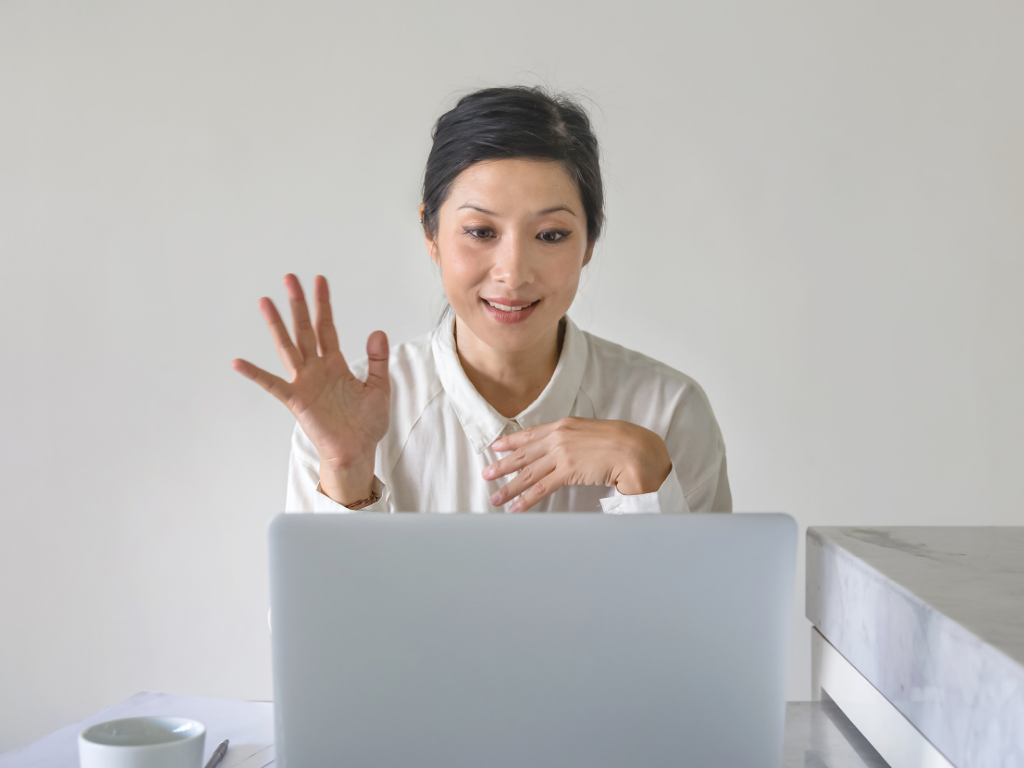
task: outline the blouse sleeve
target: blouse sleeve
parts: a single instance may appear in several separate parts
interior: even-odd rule
[[[652,513],[686,513],[690,511],[673,466],[665,480],[657,491],[643,494],[631,495],[623,495],[616,489],[613,495],[600,500],[603,512],[611,514]]]
[[[732,512],[732,501],[728,478],[725,448],[719,427],[703,390],[691,379],[677,401],[662,435],[672,461],[672,468],[657,492],[628,496],[617,492],[601,501],[603,512],[610,513],[658,512],[662,513],[713,512]]]

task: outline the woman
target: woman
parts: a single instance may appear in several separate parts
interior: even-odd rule
[[[284,277],[294,324],[294,344],[269,298],[259,303],[291,383],[236,358],[231,365],[279,398],[295,416],[287,499],[287,511],[549,511],[672,512],[732,510],[724,444],[706,396],[694,380],[652,359],[583,332],[567,316],[604,219],[598,145],[585,112],[568,98],[519,87],[487,89],[468,95],[437,121],[426,169],[420,213],[428,255],[439,267],[451,310],[432,334],[389,350],[387,336],[378,330],[367,339],[367,360],[350,367],[340,352],[325,278],[314,279],[314,318],[310,319],[302,288],[294,274]]]

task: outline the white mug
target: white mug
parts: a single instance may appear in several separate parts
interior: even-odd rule
[[[206,727],[197,721],[172,717],[135,717],[104,722],[85,729],[79,736],[80,768],[201,768],[205,742]]]

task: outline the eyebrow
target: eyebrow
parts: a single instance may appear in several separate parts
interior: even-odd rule
[[[565,211],[576,217],[576,213],[569,207],[564,205],[559,205],[539,211],[536,215],[546,215],[560,211]],[[470,209],[489,215],[499,215],[494,212],[480,207],[470,202],[459,207],[457,210]]]

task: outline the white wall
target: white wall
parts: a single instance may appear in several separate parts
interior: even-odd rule
[[[271,696],[264,525],[282,507],[291,416],[227,365],[235,355],[280,368],[255,305],[260,294],[282,299],[281,275],[326,273],[339,297],[342,347],[359,357],[367,333],[383,327],[396,343],[427,331],[440,307],[441,289],[418,240],[416,205],[432,122],[460,94],[484,85],[539,82],[589,95],[604,148],[610,224],[573,314],[585,328],[653,355],[696,377],[709,393],[726,438],[737,510],[788,510],[803,524],[1009,524],[1021,522],[1024,409],[1021,405],[1024,235],[1024,6],[1017,2],[653,2],[377,3],[240,0],[166,2],[9,0],[0,3],[0,420],[0,749],[12,748],[141,690],[256,699]],[[788,695],[807,698],[809,658],[801,550]]]

